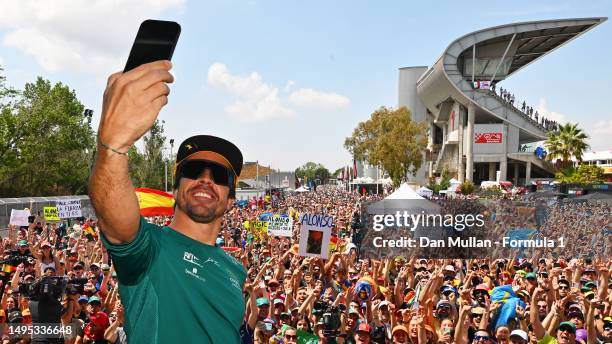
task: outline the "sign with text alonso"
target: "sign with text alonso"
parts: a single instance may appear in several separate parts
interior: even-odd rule
[[[323,259],[328,259],[331,232],[333,221],[333,217],[325,214],[303,214],[299,221],[301,228],[299,244],[299,255],[309,257],[320,257]]]

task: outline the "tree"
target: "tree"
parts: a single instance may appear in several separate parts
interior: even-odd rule
[[[143,138],[144,146],[141,153],[134,145],[128,153],[130,173],[134,187],[147,187],[161,190],[165,190],[165,170],[164,165],[168,164],[168,188],[171,189],[173,182],[173,165],[169,157],[164,157],[163,151],[165,146],[166,138],[164,135],[164,120],[160,123],[158,119]]]
[[[84,106],[77,98],[75,92],[66,85],[59,83],[52,85],[49,81],[39,77],[34,83],[27,83],[22,91],[4,88],[4,77],[0,81],[0,196],[9,197],[87,194],[87,184],[95,141],[95,137],[88,120],[84,115]]]
[[[572,165],[572,156],[579,162],[581,162],[583,155],[589,146],[586,142],[588,136],[584,133],[582,129],[578,128],[578,124],[568,123],[560,126],[559,131],[551,134],[545,142],[545,144],[547,151],[547,159],[552,160],[557,159],[557,165],[558,169]]]
[[[600,167],[595,165],[581,165],[577,168],[570,166],[563,168],[555,174],[555,179],[561,183],[572,184],[592,184],[601,183],[604,181],[603,174],[604,170]]]
[[[332,175],[333,177],[338,178],[342,177],[342,173],[344,169],[345,168],[341,167],[334,171],[334,173]]]
[[[322,184],[326,183],[325,182],[331,175],[328,169],[323,166],[322,164],[313,162],[308,162],[303,165],[299,167],[295,170],[295,174],[298,178],[302,178],[306,177],[307,181],[316,180],[314,179],[319,179]]]
[[[415,174],[422,164],[427,143],[427,128],[424,122],[419,123],[413,122],[410,110],[405,107],[394,109],[382,107],[372,113],[370,120],[360,122],[353,132],[351,137],[346,138],[344,146],[357,160],[366,161],[371,165],[382,166],[392,179],[394,187],[398,187],[406,177],[408,173]]]

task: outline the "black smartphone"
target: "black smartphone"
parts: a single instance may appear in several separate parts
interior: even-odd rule
[[[181,28],[178,23],[170,21],[150,20],[145,20],[140,26],[125,67],[124,72],[126,72],[144,64],[160,60],[171,60],[172,56],[180,34]]]

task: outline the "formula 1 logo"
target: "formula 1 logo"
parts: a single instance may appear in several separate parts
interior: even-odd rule
[[[502,133],[475,133],[475,143],[479,144],[494,143],[502,143]]]

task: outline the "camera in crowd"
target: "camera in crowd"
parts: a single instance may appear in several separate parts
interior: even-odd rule
[[[314,303],[314,309],[313,313],[317,314],[321,314],[319,321],[324,327],[323,333],[325,337],[329,338],[333,338],[338,337],[341,324],[340,314],[342,310],[338,305],[332,305],[322,301],[318,301]]]
[[[28,283],[23,283],[19,285],[19,293],[26,296],[32,300],[36,301],[47,300],[57,300],[62,297],[67,288],[68,280],[64,277],[55,277],[45,276]]]
[[[25,266],[26,264],[33,265],[35,262],[35,258],[31,257],[32,256],[16,255],[12,255],[7,258],[3,260],[0,261],[0,264],[4,264],[16,267],[17,266],[23,263]]]

